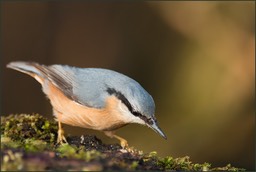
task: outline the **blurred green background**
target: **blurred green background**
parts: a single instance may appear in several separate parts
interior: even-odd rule
[[[120,129],[117,133],[128,140],[129,145],[146,152],[157,151],[161,157],[170,155],[175,157],[189,155],[194,162],[211,162],[215,166],[222,166],[228,163],[251,170],[255,169],[255,79],[255,2],[147,2],[131,3],[67,2],[1,1],[1,26],[2,50],[1,69],[2,103],[1,114],[20,113],[38,113],[43,114],[49,118],[53,118],[50,104],[41,90],[41,86],[32,77],[4,68],[7,63],[15,60],[34,61],[46,64],[66,64],[82,67],[98,67],[107,68],[121,72],[137,80],[154,98],[156,105],[156,115],[161,127],[168,136],[167,142],[148,128],[133,124]],[[117,140],[107,138],[102,133],[64,125],[66,134],[78,135],[88,133],[94,133],[108,143],[113,143]]]

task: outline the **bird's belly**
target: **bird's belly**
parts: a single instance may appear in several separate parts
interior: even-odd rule
[[[68,98],[57,88],[53,85],[49,83],[49,88],[47,94],[50,100],[54,110],[54,115],[56,116],[57,120],[63,123],[74,126],[97,130],[113,130],[121,127],[129,123],[123,117],[121,113],[117,110],[116,106],[118,106],[119,100],[113,96],[109,97],[106,101],[106,106],[101,109],[93,108],[84,106]]]
[[[57,120],[58,118],[60,122],[70,125],[77,126],[90,129],[99,130],[113,130],[119,128],[124,125],[126,124],[120,120],[116,118],[111,114],[104,113],[99,111],[91,110],[90,108],[82,111],[67,111],[63,113],[60,114],[59,117],[57,115]],[[68,112],[70,113],[65,113]]]
[[[116,120],[109,119],[102,114],[92,113],[88,112],[90,113],[76,113],[71,115],[71,113],[67,114],[62,113],[60,118],[56,117],[60,120],[60,122],[70,125],[77,126],[90,129],[99,130],[113,130],[119,128],[124,125],[125,125],[123,122]]]
[[[104,130],[114,130],[126,125],[126,124],[121,121],[115,120],[110,119],[104,116],[104,114],[90,113],[81,113],[83,114],[76,113],[78,114],[73,114],[71,118],[70,114],[62,114],[61,117],[60,122],[70,125],[77,126],[90,129],[106,131]]]

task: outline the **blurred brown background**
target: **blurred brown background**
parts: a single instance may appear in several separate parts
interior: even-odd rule
[[[148,128],[137,125],[129,125],[119,130],[118,134],[128,140],[130,145],[148,152],[156,150],[160,156],[170,155],[175,157],[189,155],[194,162],[212,162],[214,166],[230,163],[235,166],[242,167],[250,170],[254,170],[255,140],[255,111],[254,107],[255,97],[255,2],[151,2],[129,3],[67,2],[25,2],[1,2],[1,15],[2,57],[1,62],[2,110],[1,114],[7,115],[11,113],[39,113],[51,118],[51,106],[41,90],[41,86],[32,77],[4,68],[8,62],[16,60],[34,61],[46,64],[67,64],[82,67],[98,67],[107,68],[121,72],[137,80],[154,98],[157,106],[156,113],[160,125],[167,135],[167,142]],[[65,126],[66,134],[78,134],[94,133],[106,142],[115,142],[99,132],[73,127]]]

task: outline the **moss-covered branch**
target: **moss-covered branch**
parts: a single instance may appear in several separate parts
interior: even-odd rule
[[[67,139],[70,144],[56,145],[57,129],[57,124],[55,121],[51,121],[37,114],[31,115],[21,114],[19,115],[10,115],[5,117],[1,117],[1,170],[4,171],[30,170],[34,171],[55,170],[99,171],[100,170],[166,170],[187,171],[242,171],[243,169],[232,167],[229,163],[227,166],[214,168],[208,163],[199,164],[191,162],[188,156],[179,158],[174,158],[169,156],[162,158],[157,156],[157,152],[144,153],[135,149],[122,149],[120,145],[116,144],[105,144],[99,139],[97,137],[88,135],[79,137],[75,136],[69,137]]]

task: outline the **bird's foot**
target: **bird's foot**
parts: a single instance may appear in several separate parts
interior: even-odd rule
[[[120,142],[121,147],[124,149],[124,148],[128,148],[128,144],[127,140],[124,139],[119,137],[118,135],[119,138],[118,139]]]
[[[68,143],[64,135],[64,130],[61,128],[58,129],[58,134],[57,141],[56,145],[61,144],[61,145],[64,144],[68,144]]]
[[[119,140],[120,142],[121,147],[124,149],[124,148],[128,148],[128,144],[127,140],[126,140],[123,138],[119,136],[115,135],[113,131],[104,131],[105,135],[106,135],[111,138],[113,138],[113,137]]]
[[[125,148],[129,148],[127,140],[126,140],[123,138],[119,136],[115,135],[112,136],[120,141],[121,148],[122,146],[123,150]]]

